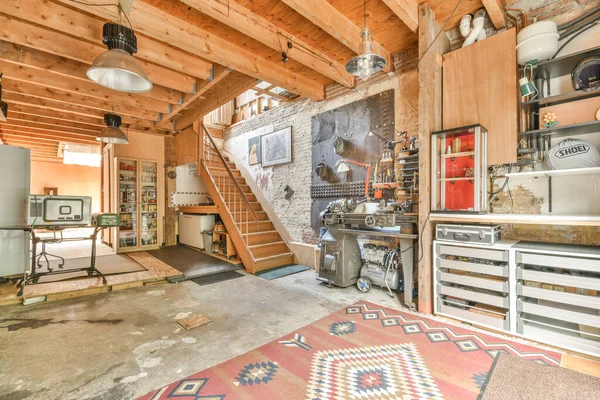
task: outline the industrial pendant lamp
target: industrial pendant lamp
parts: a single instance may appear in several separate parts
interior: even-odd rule
[[[96,140],[104,143],[121,144],[128,144],[129,142],[125,134],[120,128],[122,121],[121,117],[119,115],[111,114],[105,114],[104,121],[107,126],[101,130],[98,137],[96,137]]]
[[[7,103],[2,101],[2,73],[0,73],[0,122],[6,122],[7,120],[8,109],[8,105]]]
[[[137,40],[133,30],[126,26],[114,23],[106,23],[103,27],[103,43],[107,46],[108,50],[100,54],[94,61],[92,65],[86,72],[89,79],[102,86],[119,91],[125,92],[136,93],[148,92],[153,86],[140,63],[132,55],[137,52]]]
[[[367,81],[373,74],[382,70],[386,64],[386,60],[383,56],[373,53],[372,46],[372,42],[370,38],[370,32],[367,26],[366,0],[364,0],[364,30],[361,35],[363,40],[361,44],[361,53],[347,62],[346,67],[346,71],[352,75],[360,77],[363,81]]]

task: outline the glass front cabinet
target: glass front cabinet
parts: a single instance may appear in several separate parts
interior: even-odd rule
[[[139,250],[145,250],[159,247],[159,234],[158,229],[159,223],[158,200],[158,177],[157,162],[116,157],[114,170],[116,175],[113,182],[117,183],[113,186],[116,197],[114,203],[118,209],[114,211],[120,214],[121,223],[120,227],[114,230],[113,242],[118,253]]]
[[[487,130],[479,124],[465,127],[440,131],[432,133],[432,212],[487,213],[486,195],[487,167]]]

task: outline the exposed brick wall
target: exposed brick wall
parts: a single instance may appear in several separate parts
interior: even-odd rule
[[[416,48],[412,48],[394,57],[396,72],[390,75],[381,73],[371,78],[368,82],[358,84],[357,91],[335,84],[327,88],[327,101],[315,102],[308,99],[302,99],[279,106],[247,121],[228,128],[225,132],[225,141],[237,142],[237,146],[256,130],[262,127],[272,125],[274,130],[292,126],[293,148],[293,159],[291,163],[263,169],[267,174],[271,174],[272,184],[264,193],[284,226],[295,240],[316,244],[317,238],[310,225],[311,213],[311,204],[310,191],[312,168],[312,144],[311,121],[313,116],[362,99],[390,89],[395,89],[396,127],[415,135],[418,129],[418,77],[416,72],[417,52]],[[288,184],[295,192],[291,199],[285,200],[283,189]],[[239,159],[243,159],[244,155],[237,155]],[[260,168],[252,165],[249,169]]]

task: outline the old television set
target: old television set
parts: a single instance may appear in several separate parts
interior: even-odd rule
[[[31,194],[28,198],[28,224],[34,226],[89,226],[91,223],[91,196],[57,196],[35,195]]]

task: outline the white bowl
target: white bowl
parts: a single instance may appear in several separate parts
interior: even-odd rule
[[[555,54],[558,49],[558,45],[559,35],[557,31],[556,23],[549,21],[541,21],[528,26],[519,32],[517,36],[517,61],[520,65],[524,65],[529,61],[535,60],[540,61],[548,60]]]

